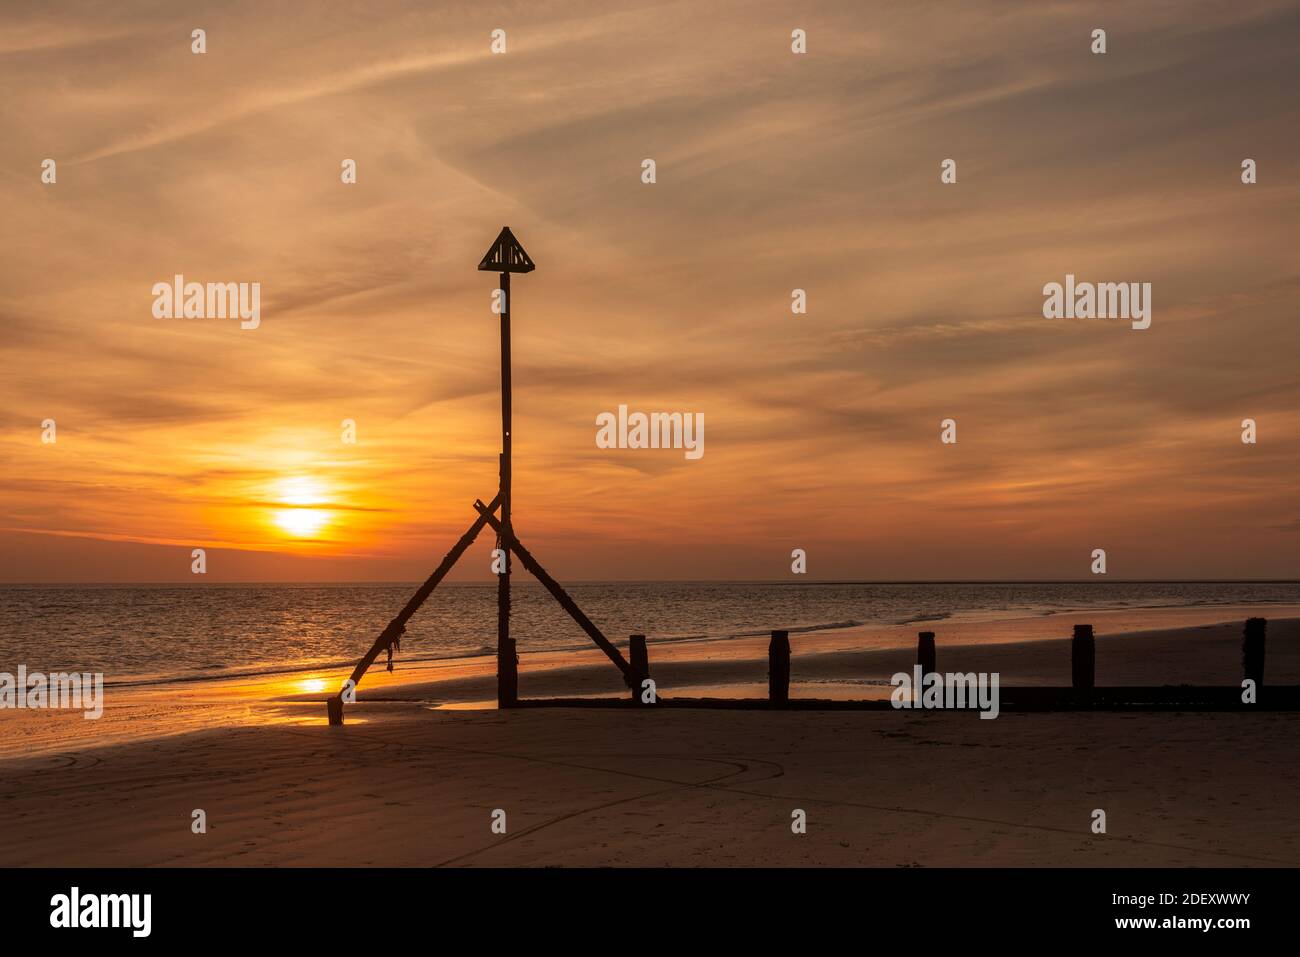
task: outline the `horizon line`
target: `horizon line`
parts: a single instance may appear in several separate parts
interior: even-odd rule
[[[1158,578],[1050,579],[815,579],[800,581],[777,579],[647,579],[573,579],[569,585],[644,585],[648,584],[809,586],[814,585],[1017,585],[1150,584],[1154,585],[1214,584],[1300,585],[1300,578],[1203,578],[1164,579]],[[332,586],[369,585],[390,586],[423,584],[424,579],[358,579],[350,580],[240,580],[205,582],[175,581],[68,581],[0,582],[0,588],[19,587],[206,587],[214,585],[229,586]],[[495,579],[479,581],[445,581],[443,585],[453,587],[495,587]],[[529,579],[518,584],[545,587],[539,582]]]

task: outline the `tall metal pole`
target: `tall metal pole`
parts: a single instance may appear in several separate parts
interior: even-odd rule
[[[498,707],[503,708],[511,707],[516,703],[518,682],[515,644],[509,635],[511,549],[513,540],[511,513],[511,437],[512,415],[511,386],[510,323],[511,296],[509,272],[502,272],[500,282],[503,300],[501,318],[502,416],[502,451],[500,461],[500,486],[501,512],[500,547],[504,554],[503,570],[498,577]]]

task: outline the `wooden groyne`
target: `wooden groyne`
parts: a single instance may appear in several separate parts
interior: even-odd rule
[[[1075,625],[1070,645],[1071,686],[999,686],[999,710],[1005,712],[1072,711],[1300,711],[1300,686],[1264,686],[1265,618],[1251,618],[1245,622],[1242,645],[1242,682],[1217,686],[1170,685],[1097,687],[1095,683],[1096,642],[1092,625]],[[654,707],[745,710],[896,711],[890,698],[853,700],[790,697],[791,653],[788,630],[772,631],[769,647],[768,698],[713,698],[657,695]],[[518,699],[516,707],[620,708],[647,704],[634,692],[632,698],[551,697]],[[938,674],[935,632],[925,631],[918,634],[917,665],[921,675]],[[648,651],[644,635],[634,635],[631,642],[634,673],[639,677],[649,675]]]

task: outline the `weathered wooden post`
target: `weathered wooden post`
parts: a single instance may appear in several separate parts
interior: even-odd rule
[[[1262,688],[1264,675],[1266,618],[1248,618],[1245,623],[1242,645],[1242,653],[1244,678],[1254,681],[1256,691]]]
[[[787,630],[772,630],[769,648],[769,701],[773,706],[784,707],[788,705],[790,672],[790,647]]]
[[[341,725],[344,723],[343,716],[343,704],[341,695],[335,695],[327,699],[327,712],[328,724],[333,725]]]
[[[926,674],[936,672],[936,657],[935,632],[924,631],[918,633],[917,658],[917,663],[921,668],[921,675],[923,682]]]
[[[630,676],[629,680],[633,702],[637,704],[647,703],[642,700],[643,689],[642,684],[649,677],[648,652],[645,635],[635,634],[629,637]]]
[[[1095,643],[1092,625],[1077,623],[1074,627],[1071,648],[1072,686],[1075,691],[1092,691],[1095,683]]]
[[[498,647],[498,707],[513,707],[518,702],[518,659],[515,638],[499,636]]]

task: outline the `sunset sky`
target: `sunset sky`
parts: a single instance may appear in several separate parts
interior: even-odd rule
[[[515,521],[520,537],[559,579],[790,579],[790,549],[807,549],[809,579],[1088,579],[1091,550],[1106,548],[1110,578],[1300,578],[1300,56],[1300,10],[1288,3],[400,3],[188,4],[4,3],[0,45],[0,463],[0,581],[190,581],[190,549],[207,548],[209,581],[414,579],[425,576],[495,492],[500,420],[496,276],[474,268],[503,224],[509,224],[538,266],[514,281]],[[1153,283],[1153,324],[1042,318],[1043,286],[1070,273],[1082,280]],[[618,408],[705,414],[705,455],[596,448],[595,417]],[[215,319],[154,319],[152,286],[179,273],[196,282],[261,282],[261,328]],[[456,574],[463,580],[490,580],[487,535]],[[940,421],[957,420],[958,444],[940,444]],[[808,314],[791,315],[792,289],[807,289]],[[1258,421],[1258,445],[1240,442],[1244,417]],[[808,54],[791,54],[792,29],[807,30]],[[958,183],[940,184],[943,159],[957,160]],[[191,54],[192,29],[206,29],[208,53]],[[1090,52],[1092,29],[1107,30],[1108,53]],[[1258,184],[1240,182],[1245,157],[1258,161]],[[357,161],[358,183],[339,182],[345,158]],[[657,161],[657,183],[641,183],[642,159]],[[357,444],[341,442],[341,420],[356,420]],[[57,160],[57,183],[41,183],[43,159]],[[57,443],[41,443],[42,420],[57,421]],[[496,28],[507,31],[507,53],[488,50]]]

